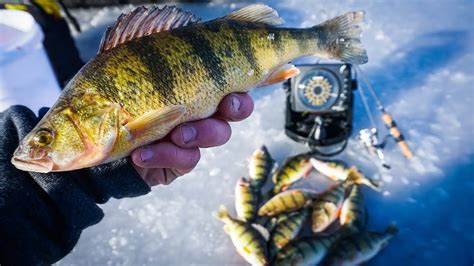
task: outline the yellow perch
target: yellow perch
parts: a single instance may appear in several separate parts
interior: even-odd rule
[[[104,35],[97,55],[86,64],[70,81],[55,104],[38,124],[21,142],[12,159],[12,163],[21,170],[40,172],[68,171],[102,164],[127,156],[135,149],[165,137],[173,128],[182,123],[207,118],[215,112],[220,101],[228,94],[234,92],[246,92],[251,88],[277,83],[299,74],[299,69],[286,63],[302,56],[315,55],[324,58],[333,58],[355,64],[362,64],[368,61],[366,52],[360,42],[361,31],[359,24],[364,20],[364,11],[351,12],[312,27],[301,29],[276,27],[284,22],[272,8],[260,3],[242,8],[223,17],[204,22],[195,16],[174,7],[140,7],[127,14],[122,14]]]
[[[277,254],[275,265],[318,265],[324,258],[328,252],[331,246],[338,238],[337,236],[324,237],[316,236],[308,237],[289,244],[282,249]]]
[[[296,156],[288,158],[283,165],[272,177],[274,185],[273,193],[277,193],[286,190],[289,186],[302,178],[310,172],[313,168],[309,161],[310,157],[310,154],[301,154]]]
[[[317,233],[322,232],[338,218],[341,208],[345,198],[346,190],[350,187],[355,184],[369,184],[373,187],[373,184],[363,176],[358,175],[356,176],[350,176],[344,181],[335,186],[332,187],[315,199],[311,205],[312,209],[311,220],[312,218],[312,232]]]
[[[308,209],[304,209],[297,212],[290,214],[287,218],[282,220],[276,224],[272,231],[270,235],[270,242],[271,254],[281,249],[294,239],[295,239],[303,227],[305,221],[308,213]]]
[[[275,162],[272,158],[265,145],[256,150],[252,155],[249,160],[249,176],[253,187],[261,188],[265,183],[267,178],[270,174],[273,169]]]
[[[341,213],[339,218],[341,225],[349,228],[355,232],[363,231],[365,229],[367,222],[367,211],[364,205],[364,197],[361,191],[360,185],[354,185],[348,197],[345,199],[341,209]]]
[[[258,189],[252,187],[249,181],[242,177],[237,183],[235,189],[235,205],[237,216],[241,220],[246,222],[253,221],[256,215],[258,207],[259,195]]]
[[[352,184],[344,182],[336,186],[335,186],[324,193],[319,197],[315,199],[311,206],[312,210],[311,215],[312,226],[312,230],[315,234],[323,231],[333,223],[338,217],[339,212],[344,200],[346,188]]]
[[[316,193],[312,191],[303,189],[294,189],[282,192],[276,195],[269,200],[259,209],[258,214],[260,216],[273,216],[277,215],[281,213],[286,213],[301,209],[310,202],[312,198],[316,197]]]
[[[349,167],[340,161],[332,160],[333,161],[327,160],[323,160],[312,158],[310,160],[311,165],[318,171],[324,175],[336,181],[345,181],[350,176],[354,176],[359,177],[360,182],[365,182],[364,184],[370,187],[375,190],[378,190],[378,185],[375,181],[368,178],[363,175],[355,166]]]
[[[229,234],[234,245],[238,252],[246,261],[252,265],[267,265],[268,261],[266,257],[266,245],[265,240],[259,232],[250,224],[233,218],[229,215],[227,210],[222,206],[219,211],[215,214],[216,218],[220,219],[225,223],[224,227],[224,231]]]
[[[398,230],[395,226],[391,225],[383,233],[373,232],[368,232],[352,235],[339,241],[324,261],[324,265],[338,266],[347,265],[360,265],[374,257],[387,245],[389,240],[397,234]]]

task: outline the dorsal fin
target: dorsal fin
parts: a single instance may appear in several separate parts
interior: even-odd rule
[[[242,8],[231,13],[223,17],[225,19],[230,19],[246,21],[253,22],[258,22],[267,24],[272,25],[280,25],[286,22],[278,15],[277,11],[270,7],[266,5],[262,4],[254,4]]]
[[[158,6],[148,8],[144,7],[139,7],[127,14],[121,14],[116,21],[113,26],[107,28],[100,45],[98,53],[102,53],[130,40],[156,33],[196,23],[200,21],[201,19],[188,12],[183,11],[180,9],[173,6],[166,6],[160,9]]]

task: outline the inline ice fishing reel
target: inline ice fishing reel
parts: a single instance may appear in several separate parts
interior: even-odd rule
[[[381,143],[378,138],[378,132],[375,120],[373,117],[371,109],[364,91],[364,87],[360,85],[358,90],[366,113],[372,126],[370,129],[366,128],[359,131],[358,140],[366,149],[369,153],[378,157],[383,167],[390,169],[390,167],[385,160],[385,157],[383,153],[383,149],[389,137],[392,137],[397,143],[405,157],[410,159],[414,156],[404,137],[393,118],[385,109],[380,99],[375,92],[371,84],[365,76],[360,67],[355,66],[357,77],[360,76],[365,86],[368,90],[376,104],[377,108],[381,113],[381,117],[383,122],[387,128],[388,132]]]

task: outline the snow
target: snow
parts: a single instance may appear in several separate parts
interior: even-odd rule
[[[40,27],[35,21],[32,15],[22,11],[14,10],[3,10],[0,10],[0,75],[0,111],[4,111],[11,106],[17,104],[21,104],[26,106],[33,110],[37,110],[45,106],[51,106],[60,95],[60,88],[48,59],[47,55],[42,43],[44,37]],[[25,78],[25,73],[28,73],[27,78]]]
[[[383,181],[383,193],[364,190],[369,213],[369,228],[382,231],[389,223],[396,223],[401,231],[380,255],[367,264],[374,265],[472,265],[474,261],[474,221],[471,203],[474,195],[473,171],[474,167],[474,121],[472,117],[474,62],[472,15],[474,4],[470,0],[418,1],[348,1],[344,3],[333,1],[292,0],[264,2],[278,10],[289,26],[307,27],[352,9],[364,9],[367,16],[363,40],[369,55],[369,62],[363,69],[405,134],[416,156],[412,161],[406,160],[392,141],[385,151],[386,158],[393,168],[385,170],[352,139],[346,150],[339,158],[356,165],[365,173]],[[58,265],[246,265],[236,253],[229,238],[222,230],[222,223],[211,216],[221,203],[233,211],[233,187],[238,178],[247,175],[246,159],[260,144],[265,144],[274,158],[281,163],[286,157],[305,151],[305,147],[289,140],[284,133],[284,95],[278,85],[251,91],[256,104],[254,113],[246,121],[232,124],[233,136],[225,146],[202,150],[202,159],[195,170],[168,186],[157,187],[148,195],[132,199],[112,200],[103,206],[106,216],[102,222],[84,231],[75,249]],[[75,36],[84,59],[94,55],[106,25],[111,24],[124,8],[114,7],[95,10],[73,10],[85,31]],[[206,19],[223,15],[243,4],[212,3],[208,4],[186,4],[182,7]],[[354,132],[370,125],[359,98],[356,93]],[[320,180],[314,174],[308,180]],[[300,61],[316,61],[312,58]]]

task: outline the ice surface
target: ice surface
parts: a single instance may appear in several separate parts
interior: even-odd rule
[[[473,265],[474,227],[472,207],[474,192],[473,170],[474,166],[474,123],[472,107],[473,102],[474,60],[472,13],[474,6],[473,1],[348,1],[343,3],[334,1],[295,0],[265,2],[277,9],[289,26],[306,27],[353,9],[366,10],[367,22],[364,28],[363,44],[367,47],[370,61],[363,68],[404,132],[416,156],[412,161],[406,161],[392,142],[386,149],[387,160],[392,166],[391,170],[382,169],[354,140],[350,142],[346,151],[339,157],[360,167],[366,173],[385,182],[382,194],[365,189],[371,229],[380,230],[393,221],[400,229],[400,233],[382,253],[368,264],[373,265]],[[275,159],[281,163],[286,157],[306,150],[304,146],[291,142],[283,132],[284,95],[277,85],[252,91],[256,105],[255,112],[247,121],[232,124],[233,135],[230,141],[222,147],[203,150],[201,162],[195,170],[166,187],[156,187],[149,195],[132,199],[112,200],[103,206],[106,216],[101,223],[86,230],[73,252],[59,263],[65,265],[245,265],[244,261],[235,252],[228,236],[223,233],[222,223],[211,216],[221,203],[233,210],[233,187],[238,178],[247,174],[246,159],[260,144],[265,144]],[[82,55],[86,58],[95,55],[103,30],[123,9],[114,7],[91,11],[79,10],[73,11],[86,31],[76,36]],[[187,4],[182,7],[206,19],[222,15],[242,4]],[[355,108],[355,130],[370,126],[358,98]]]

